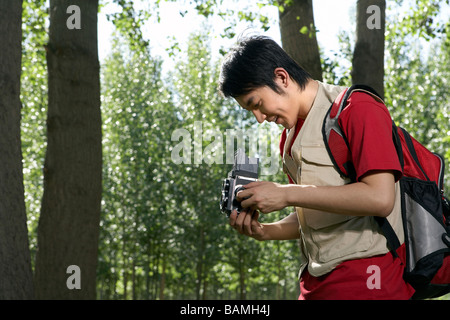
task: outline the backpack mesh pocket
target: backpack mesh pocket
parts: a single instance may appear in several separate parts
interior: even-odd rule
[[[400,181],[402,193],[402,214],[405,232],[406,254],[406,262],[405,279],[413,285],[424,285],[430,282],[437,271],[442,265],[445,253],[450,250],[442,238],[447,235],[443,219],[442,210],[441,195],[436,183],[413,178],[403,177]]]

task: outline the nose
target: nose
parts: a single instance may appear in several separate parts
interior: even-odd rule
[[[253,113],[255,117],[259,123],[263,123],[266,118],[266,115],[261,112],[262,111],[256,110],[252,110]]]

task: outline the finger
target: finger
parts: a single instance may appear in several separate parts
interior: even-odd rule
[[[237,199],[237,200],[241,201],[244,199],[253,195],[253,192],[250,191],[250,189],[254,188],[263,183],[265,183],[262,181],[255,181],[241,186],[244,190],[239,191],[236,195]]]
[[[241,201],[246,198],[251,196],[252,192],[248,190],[244,190],[246,189],[239,191],[236,195],[236,199],[239,201]],[[245,189],[245,186],[244,187]]]
[[[230,215],[229,218],[229,222],[230,226],[234,227],[236,223],[236,220],[238,215],[236,210],[233,210]]]
[[[246,214],[244,218],[243,228],[246,234],[250,236],[252,235],[252,218],[254,210],[250,209]]]
[[[262,232],[262,228],[261,224],[258,220],[259,216],[259,211],[257,210],[255,210],[252,216],[251,226],[253,234],[261,234]]]
[[[255,182],[251,182],[247,184],[243,187],[245,187],[245,189],[250,189],[256,187],[262,183],[262,181],[253,181]]]
[[[244,208],[249,208],[253,206],[254,204],[255,206],[255,202],[253,197],[250,197],[241,201],[241,206]],[[256,207],[253,209],[257,209]]]
[[[244,220],[246,216],[246,210],[242,210],[239,214],[236,219],[235,224],[234,226],[237,231],[242,234],[243,232],[243,228]]]

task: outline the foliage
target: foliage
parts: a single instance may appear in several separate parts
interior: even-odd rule
[[[147,47],[149,43],[144,37],[142,33],[142,27],[146,20],[150,18],[151,14],[149,10],[136,10],[134,0],[112,0],[113,3],[119,6],[120,11],[115,13],[106,14],[107,20],[112,22],[116,28],[117,31],[127,38],[133,50],[139,50],[139,47]],[[112,1],[107,1],[102,6]]]
[[[188,0],[164,0],[170,2],[176,2],[184,5],[188,4],[194,8],[195,12],[207,18],[212,16],[219,17],[226,21],[228,26],[221,35],[224,38],[232,38],[236,37],[235,28],[238,22],[245,21],[257,29],[267,31],[273,22],[272,20],[262,9],[269,6],[275,6],[281,9],[285,1],[288,6],[291,1],[262,0],[253,2],[250,1],[244,2],[237,0]],[[180,15],[182,15],[188,11],[180,11]],[[157,6],[162,0],[156,0]]]
[[[164,159],[167,151],[164,147],[165,134],[176,122],[168,97],[167,91],[163,89],[160,77],[161,62],[149,57],[146,48],[134,52],[126,51],[130,56],[125,55],[119,50],[120,44],[116,38],[113,52],[104,65],[102,77],[103,88],[102,103],[104,142],[104,171],[103,218],[101,224],[101,239],[99,263],[101,290],[100,297],[113,291],[111,298],[115,298],[120,294],[124,299],[128,298],[128,280],[138,278],[146,270],[146,276],[140,283],[150,286],[154,278],[149,278],[155,270],[145,268],[156,267],[149,259],[155,242],[167,243],[163,235],[171,231],[166,229],[166,207],[173,205],[171,201],[165,203],[161,201],[170,191],[166,183],[164,188],[157,187],[154,182],[168,180],[166,169],[162,163],[157,163],[153,159]],[[136,287],[137,280],[133,280],[132,297],[135,298]],[[118,277],[123,277],[122,283],[117,283]],[[160,256],[158,251],[155,256]]]
[[[323,74],[323,81],[330,84],[345,86],[351,86],[352,82],[351,77],[353,49],[350,34],[342,30],[338,35],[339,41],[339,48],[336,48],[336,50],[331,50],[331,57],[323,52],[323,50],[319,47],[320,52]]]
[[[390,106],[392,115],[397,124],[405,128],[419,141],[435,152],[445,156],[448,168],[450,164],[450,95],[447,89],[450,76],[450,67],[448,63],[450,56],[450,43],[448,39],[450,25],[447,20],[444,30],[437,16],[439,6],[437,2],[420,2],[417,7],[404,14],[405,18],[395,23],[387,23],[386,47],[387,51],[387,61],[385,69],[386,104]],[[419,23],[426,12],[431,13],[426,20],[435,21],[436,27]],[[446,185],[447,195],[450,188],[450,172],[446,170]],[[395,11],[397,9],[394,5],[391,10]],[[422,9],[425,7],[434,9]],[[423,32],[418,30],[424,28]],[[416,28],[417,24],[421,28]]]
[[[45,0],[34,1],[26,0],[23,4],[23,21],[28,21],[23,26],[23,41],[21,87],[22,116],[21,125],[21,130],[25,200],[27,213],[30,247],[33,264],[37,243],[37,228],[43,191],[43,185],[42,170],[44,161],[46,144],[47,85],[47,72],[44,47],[47,41],[47,31],[45,27],[48,16]]]

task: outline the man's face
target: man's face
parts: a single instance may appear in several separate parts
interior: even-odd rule
[[[292,95],[281,87],[279,87],[281,91],[281,95],[265,85],[264,87],[254,89],[246,94],[236,98],[236,100],[242,108],[252,112],[259,123],[263,123],[264,121],[277,123],[288,129],[294,127],[298,119],[298,111],[296,110],[294,101],[291,99]]]

